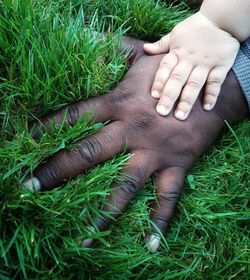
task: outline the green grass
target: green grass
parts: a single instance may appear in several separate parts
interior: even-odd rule
[[[100,241],[97,248],[83,248],[78,245],[77,238],[88,238],[91,234],[86,227],[92,213],[97,213],[98,209],[128,156],[120,155],[67,183],[64,187],[37,194],[19,190],[19,182],[45,158],[61,148],[70,146],[78,139],[100,128],[101,124],[89,126],[87,119],[66,130],[58,127],[38,140],[33,140],[28,129],[28,122],[64,105],[88,96],[107,93],[122,77],[126,70],[126,66],[118,51],[118,43],[122,34],[126,33],[143,39],[154,40],[169,31],[178,22],[190,14],[184,5],[167,9],[162,3],[150,0],[126,1],[55,0],[51,1],[3,0],[0,4],[0,116],[1,123],[0,162],[0,279],[158,279],[248,279],[250,255],[249,219],[250,145],[249,136],[250,122],[246,121],[227,130],[206,155],[202,157],[190,172],[185,183],[185,190],[175,218],[159,252],[153,254],[147,251],[142,238],[150,228],[148,214],[150,204],[155,198],[151,179],[139,193],[124,214],[107,231],[93,235]],[[105,43],[94,31],[109,32]]]

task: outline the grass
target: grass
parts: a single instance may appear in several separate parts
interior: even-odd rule
[[[143,237],[150,227],[148,216],[149,205],[154,199],[153,185],[150,179],[125,212],[107,231],[93,235],[99,240],[99,246],[94,248],[83,248],[78,245],[76,238],[88,238],[91,234],[86,226],[91,213],[97,213],[98,209],[128,156],[120,155],[67,183],[64,187],[37,194],[19,190],[19,182],[45,158],[61,148],[73,145],[74,141],[100,128],[101,124],[89,126],[87,120],[79,122],[66,131],[62,128],[55,129],[38,140],[33,140],[28,129],[28,122],[64,105],[88,96],[107,93],[122,77],[126,70],[126,66],[117,49],[119,38],[125,33],[144,39],[154,40],[169,31],[178,22],[190,14],[184,5],[168,8],[163,3],[150,0],[126,1],[55,0],[51,1],[3,0],[0,4],[0,114],[1,125],[0,138],[0,279],[155,279],[248,279],[250,255],[249,219],[250,145],[249,136],[250,122],[246,121],[227,130],[206,155],[204,155],[189,173],[185,183],[185,190],[176,216],[159,252],[152,254],[145,248]],[[109,34],[105,43],[95,31],[105,31]]]

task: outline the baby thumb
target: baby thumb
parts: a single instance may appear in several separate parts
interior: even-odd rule
[[[163,36],[160,40],[153,43],[145,43],[143,47],[144,47],[144,51],[149,54],[158,54],[165,53],[169,51],[170,39],[170,34]]]

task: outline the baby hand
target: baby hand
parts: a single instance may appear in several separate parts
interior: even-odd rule
[[[188,116],[197,98],[202,87],[206,84],[204,93],[203,106],[204,110],[211,110],[215,104],[220,91],[221,86],[235,59],[240,45],[238,40],[225,31],[220,28],[199,11],[179,24],[167,35],[163,37],[158,42],[144,44],[144,50],[150,54],[168,53],[163,58],[156,73],[152,87],[151,94],[153,97],[159,99],[156,109],[159,114],[167,116],[173,107],[176,100],[180,97],[175,113],[175,117],[180,120],[185,120]]]

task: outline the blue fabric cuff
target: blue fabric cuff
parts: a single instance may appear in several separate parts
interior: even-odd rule
[[[244,94],[248,103],[249,109],[250,111],[250,38],[249,38],[241,44],[241,47],[238,53],[232,69],[236,76]]]

